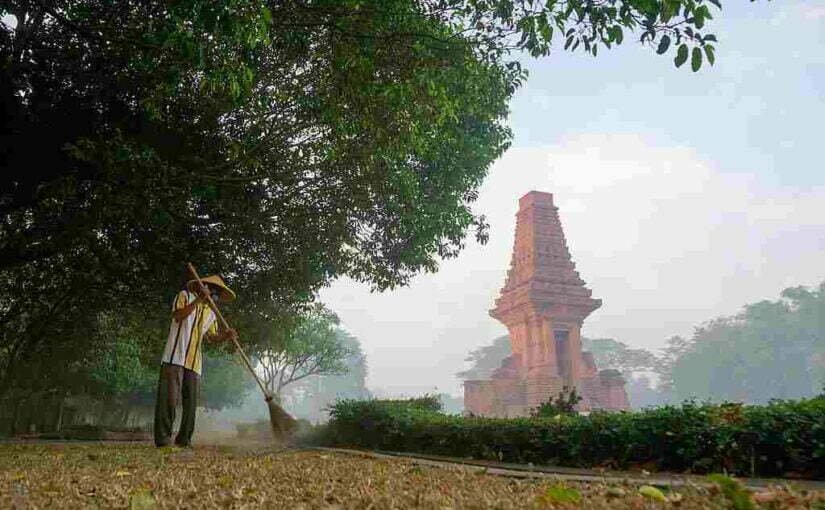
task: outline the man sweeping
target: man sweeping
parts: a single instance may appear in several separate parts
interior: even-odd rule
[[[219,275],[211,275],[201,279],[203,286],[195,279],[189,281],[175,299],[172,308],[172,319],[166,346],[162,357],[154,420],[154,442],[159,447],[171,444],[176,407],[180,400],[183,409],[180,428],[174,442],[176,446],[190,447],[194,428],[200,377],[202,366],[202,341],[214,342],[239,339],[233,328],[220,328],[214,313],[207,303],[209,295],[215,303],[232,301],[236,296]]]

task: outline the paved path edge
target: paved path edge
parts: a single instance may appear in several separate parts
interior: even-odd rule
[[[648,475],[638,472],[603,470],[593,470],[574,468],[503,463],[472,459],[466,459],[401,452],[364,450],[326,447],[312,447],[313,450],[379,459],[404,459],[418,465],[451,469],[459,469],[471,472],[518,478],[548,479],[561,481],[663,486],[674,487],[689,485],[706,487],[712,485],[704,476],[669,473],[652,473]],[[790,486],[797,489],[814,490],[825,490],[825,481],[776,478],[738,478],[747,488],[758,489],[773,486]]]

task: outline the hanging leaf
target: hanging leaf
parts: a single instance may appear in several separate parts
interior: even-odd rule
[[[670,37],[667,35],[663,35],[658,46],[657,51],[658,54],[664,54],[668,49],[670,45],[671,41]]]
[[[681,67],[687,60],[689,51],[686,44],[682,44],[679,48],[676,56],[674,60],[676,67]]]
[[[693,72],[697,72],[700,68],[702,63],[702,50],[698,47],[694,47],[692,51],[691,63],[691,67]]]
[[[710,45],[705,45],[704,48],[705,54],[708,61],[713,66],[715,62],[715,58],[714,47]]]

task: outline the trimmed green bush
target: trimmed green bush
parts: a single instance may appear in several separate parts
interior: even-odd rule
[[[703,473],[724,471],[732,474],[770,476],[794,474],[814,478],[825,478],[825,399],[818,398],[801,401],[776,401],[764,406],[747,406],[736,404],[711,405],[688,402],[680,406],[667,406],[635,412],[593,412],[589,416],[563,415],[552,418],[520,418],[512,419],[451,416],[440,413],[437,407],[417,399],[410,401],[340,401],[330,409],[331,419],[322,437],[324,444],[392,451],[411,452],[512,462],[584,467],[599,466],[617,468],[640,466],[670,471]]]

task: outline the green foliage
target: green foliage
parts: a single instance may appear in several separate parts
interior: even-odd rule
[[[100,339],[95,345],[89,373],[93,387],[87,388],[86,393],[111,396],[131,396],[146,400],[152,394],[157,381],[157,363],[147,364],[146,354],[140,338],[139,323],[131,322],[122,317],[118,320],[111,316],[100,316],[99,329],[96,336]]]
[[[464,404],[464,400],[463,395],[455,396],[445,393],[439,393],[435,395],[438,399],[441,405],[442,411],[447,414],[461,414],[465,411]]]
[[[431,413],[440,413],[442,410],[442,405],[437,395],[423,395],[425,396],[406,399],[375,399],[363,400],[345,399],[335,403],[331,408],[331,416],[335,419],[345,420],[354,418],[360,413],[378,413],[390,411],[421,411]]]
[[[712,474],[707,476],[707,479],[717,485],[726,499],[734,510],[754,510],[756,506],[749,491],[737,480],[722,474]]]
[[[659,358],[651,352],[644,349],[631,348],[626,344],[610,338],[599,338],[593,339],[582,337],[582,349],[592,353],[597,366],[601,369],[612,369],[619,370],[628,379],[633,373],[645,371],[654,372],[658,370],[660,363]]]
[[[337,400],[352,399],[362,400],[370,397],[370,393],[366,386],[367,366],[366,357],[357,338],[338,328],[336,334],[343,346],[348,349],[349,354],[344,361],[347,370],[343,374],[323,375],[309,377],[292,385],[285,389],[282,399],[284,405],[293,416],[308,419],[314,422],[325,421],[327,417],[326,409]]]
[[[764,403],[773,398],[806,398],[814,395],[825,379],[825,281],[818,289],[790,288],[783,291],[781,300],[760,302],[746,306],[743,312],[736,316],[714,320],[698,328],[690,342],[679,339],[672,343],[662,378],[677,400],[692,398]]]
[[[610,338],[599,338],[593,339],[582,337],[582,348],[592,354],[597,367],[601,369],[614,369],[620,371],[626,382],[625,387],[631,407],[636,409],[663,403],[666,399],[662,391],[652,385],[649,374],[654,373],[661,374],[662,368],[665,364],[658,355],[645,349],[632,348],[626,344]]]
[[[578,394],[575,388],[570,388],[566,386],[557,395],[531,411],[532,417],[542,417],[546,418],[561,415],[577,414],[576,407],[582,399]]]
[[[504,335],[493,340],[492,344],[487,346],[483,346],[471,351],[465,359],[465,361],[471,364],[470,368],[464,371],[457,373],[456,376],[464,380],[483,379],[487,379],[491,377],[493,372],[500,366],[503,360],[512,354],[509,335]]]
[[[419,398],[399,399],[341,400],[330,407],[330,417],[332,422],[337,423],[335,427],[329,427],[333,430],[340,424],[347,426],[356,424],[364,417],[364,423],[369,424],[372,418],[391,420],[390,416],[400,416],[409,413],[423,413],[423,417],[441,412],[441,404],[435,396],[425,396]]]
[[[254,382],[243,366],[237,355],[230,355],[218,352],[212,353],[206,352],[203,359],[203,368],[201,380],[201,397],[199,404],[207,409],[220,410],[229,407],[237,407],[241,405],[245,398],[254,389]]]
[[[140,359],[140,347],[130,340],[123,340],[113,344],[91,369],[91,379],[101,385],[97,389],[103,392],[118,395],[127,395],[146,394],[150,393],[157,380],[157,367],[148,368]]]
[[[356,354],[357,344],[353,344],[350,338],[339,329],[337,317],[323,306],[319,304],[298,315],[293,316],[286,327],[282,322],[265,317],[254,317],[249,323],[246,352],[256,361],[266,387],[269,393],[279,399],[286,387],[312,376],[331,375],[343,375],[347,373],[349,359]]]
[[[526,463],[587,467],[608,465],[620,468],[653,464],[663,471],[724,472],[750,475],[773,476],[791,472],[825,478],[825,400],[812,399],[797,401],[776,401],[764,406],[716,405],[689,403],[640,411],[614,413],[594,412],[587,416],[563,415],[556,418],[526,418],[510,419],[448,416],[436,411],[432,404],[413,401],[343,401],[334,406],[324,436],[327,444],[395,451],[403,451]]]
[[[443,412],[443,407],[440,398],[436,395],[424,395],[424,396],[405,399],[379,399],[372,401],[374,405],[387,409],[410,409],[429,412]]]
[[[661,490],[655,487],[648,485],[646,485],[639,488],[639,493],[647,498],[652,499],[659,502],[667,502],[667,498]]]
[[[537,498],[538,502],[543,505],[550,506],[561,504],[568,504],[577,505],[582,501],[581,493],[576,489],[569,487],[562,483],[558,483],[547,488],[544,493]]]
[[[659,54],[667,53],[671,40],[687,51],[688,45],[701,48],[717,40],[713,34],[703,32],[707,21],[713,19],[709,5],[713,5],[715,10],[721,10],[721,3],[715,0],[656,0],[644,1],[620,0],[600,3],[577,0],[566,2],[548,2],[536,0],[511,0],[499,2],[449,2],[440,4],[451,23],[458,26],[461,22],[476,29],[475,33],[469,28],[470,38],[479,47],[488,51],[502,50],[496,45],[497,38],[508,37],[514,40],[514,47],[536,57],[548,55],[551,51],[555,40],[564,41],[563,50],[574,51],[581,50],[596,57],[599,46],[608,49],[623,43],[626,33],[640,34],[639,41],[643,44],[655,46]]]

